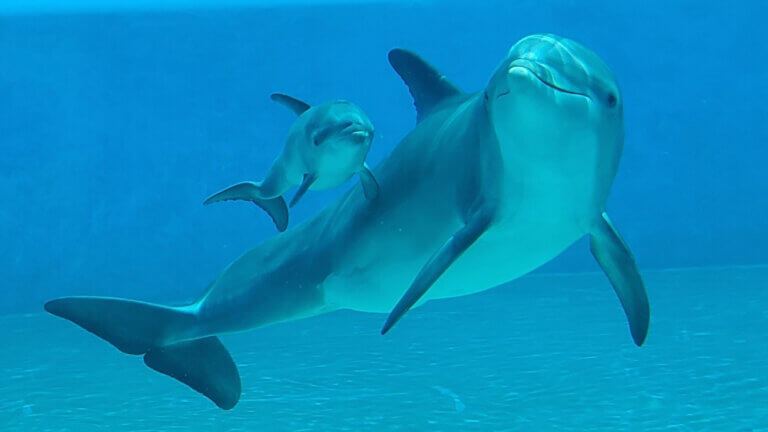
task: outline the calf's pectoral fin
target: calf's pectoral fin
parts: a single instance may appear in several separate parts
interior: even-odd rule
[[[607,214],[603,213],[601,218],[597,221],[590,234],[590,248],[592,253],[609,279],[622,305],[629,322],[630,330],[634,341],[638,346],[642,345],[646,337],[649,325],[650,311],[647,295],[643,282],[631,252],[612,225]]]
[[[364,163],[362,167],[358,172],[363,189],[365,197],[370,200],[374,199],[378,196],[379,192],[379,185],[369,167]]]
[[[408,290],[398,302],[388,317],[380,333],[385,334],[426,292],[432,285],[453,263],[459,257],[487,230],[491,223],[493,212],[488,209],[482,209],[473,214],[464,226],[451,237],[429,260],[422,268]]]
[[[290,207],[292,207],[300,200],[317,178],[314,173],[308,173],[304,175],[303,180],[301,184],[297,190],[290,203]]]
[[[287,228],[289,215],[287,206],[282,196],[278,196],[271,198],[262,198],[261,189],[259,184],[252,182],[243,182],[231,186],[223,190],[212,195],[204,201],[204,205],[222,201],[235,200],[243,200],[252,202],[267,212],[275,224],[278,230],[282,232]]]

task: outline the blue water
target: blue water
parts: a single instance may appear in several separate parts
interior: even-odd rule
[[[179,383],[148,370],[137,358],[123,355],[99,339],[50,316],[20,315],[0,318],[0,322],[7,330],[6,349],[0,352],[0,368],[4,381],[0,393],[0,429],[27,431],[98,431],[103,429],[134,431],[199,430],[203,431],[478,430],[538,431],[543,430],[594,431],[768,431],[768,381],[765,363],[768,353],[767,267],[742,268],[675,270],[645,273],[654,309],[651,334],[642,349],[634,346],[628,336],[623,314],[602,274],[595,273],[534,276],[475,296],[431,302],[410,312],[408,318],[383,339],[378,333],[383,315],[341,312],[224,337],[243,378],[243,395],[235,410],[224,412]]]
[[[768,87],[767,4],[757,2],[680,1],[676,2],[553,1],[479,2],[221,2],[3,2],[0,6],[0,254],[0,320],[8,338],[0,352],[0,430],[391,430],[603,430],[768,431],[768,341],[767,198]],[[632,345],[620,306],[582,241],[523,280],[478,295],[430,303],[415,310],[389,336],[379,336],[383,315],[343,312],[223,337],[243,376],[243,397],[233,412],[218,411],[208,400],[68,323],[40,313],[44,300],[67,295],[105,295],[177,303],[197,297],[216,274],[237,256],[275,232],[271,221],[248,203],[203,207],[202,199],[223,186],[263,175],[280,149],[293,115],[270,101],[267,95],[278,90],[315,103],[342,97],[362,106],[377,127],[369,164],[381,162],[416,121],[409,93],[385,60],[389,49],[400,46],[420,53],[468,92],[481,89],[515,40],[538,31],[570,36],[596,51],[612,68],[622,87],[626,126],[626,148],[607,208],[633,251],[646,279],[652,308],[651,332],[642,349]],[[350,186],[307,194],[291,213],[291,226],[311,216]]]

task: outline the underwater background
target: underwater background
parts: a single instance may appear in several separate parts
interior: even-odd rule
[[[768,3],[745,1],[413,1],[280,2],[102,1],[62,2],[37,0],[0,2],[0,322],[5,338],[0,351],[0,430],[38,431],[301,430],[575,430],[768,431],[768,202],[765,193],[768,182],[768,45]],[[527,34],[550,32],[575,39],[596,52],[610,66],[622,87],[626,132],[624,155],[607,207],[644,272],[652,310],[650,334],[642,349],[632,345],[620,305],[582,240],[528,277],[477,295],[433,302],[412,311],[407,324],[383,338],[378,332],[385,316],[345,311],[223,337],[240,369],[244,385],[241,403],[231,412],[220,411],[203,397],[66,322],[41,313],[44,301],[66,295],[118,296],[157,302],[182,302],[196,298],[223,267],[275,231],[271,220],[249,203],[202,207],[203,199],[227,184],[262,177],[282,147],[294,114],[268,100],[271,92],[282,92],[315,103],[343,97],[365,109],[377,129],[368,164],[380,162],[416,123],[410,94],[386,61],[389,49],[403,47],[421,54],[467,92],[483,88],[511,45]],[[356,179],[339,189],[308,193],[290,213],[293,227],[342,194]]]

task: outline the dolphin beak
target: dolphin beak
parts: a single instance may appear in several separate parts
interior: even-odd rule
[[[364,140],[372,138],[374,133],[372,129],[367,128],[363,125],[359,124],[351,124],[340,131],[340,135],[344,136],[348,136],[356,140],[364,141]]]
[[[523,66],[517,65],[512,65],[508,70],[508,75],[511,76],[515,76],[515,75],[523,77],[531,75],[534,75],[532,71],[530,69]]]
[[[534,79],[557,92],[585,97],[589,99],[588,95],[583,93],[568,89],[557,83],[553,73],[547,66],[527,59],[516,59],[509,65],[508,72],[508,79],[523,77],[527,79]]]

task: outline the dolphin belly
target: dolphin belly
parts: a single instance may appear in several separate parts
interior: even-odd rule
[[[587,233],[592,220],[600,214],[595,211],[593,188],[590,178],[577,179],[557,176],[550,172],[544,180],[525,172],[527,182],[517,184],[505,191],[509,196],[509,205],[500,213],[498,221],[472,247],[449,268],[428,294],[427,298],[447,298],[476,293],[509,282],[530,272],[552,260]]]
[[[416,305],[424,304],[427,300],[462,296],[480,292],[511,281],[526,274],[554,258],[583,235],[583,230],[576,224],[544,217],[539,219],[517,220],[517,225],[513,229],[503,225],[493,227],[482,237],[443,274],[429,291]],[[420,253],[399,257],[393,254],[382,254],[376,265],[365,267],[352,267],[351,271],[338,272],[326,280],[323,287],[327,301],[336,308],[382,313],[389,311],[412,282],[415,276],[434,251],[423,248]],[[432,249],[438,248],[440,244],[434,243]]]
[[[509,194],[508,210],[499,214],[499,220],[440,277],[429,291],[417,304],[422,304],[431,299],[449,298],[472,294],[509,282],[532,271],[556,257],[572,244],[587,233],[590,221],[598,215],[595,211],[592,179],[588,176],[574,178],[563,175],[559,176],[550,171],[541,179],[529,173],[522,173],[528,181],[511,183],[505,193]],[[459,224],[458,219],[454,224],[446,227],[443,234],[434,233],[435,240],[421,247],[412,243],[396,252],[388,253],[393,247],[382,240],[398,241],[397,233],[381,234],[378,240],[373,240],[372,247],[379,252],[368,266],[351,264],[342,267],[352,270],[337,272],[324,283],[326,298],[337,307],[369,312],[388,312],[411,283],[421,267]]]
[[[449,298],[477,293],[514,280],[532,271],[556,257],[585,233],[576,227],[539,221],[529,224],[520,224],[517,228],[509,230],[498,227],[492,228],[447,270],[425,297],[429,299]]]

